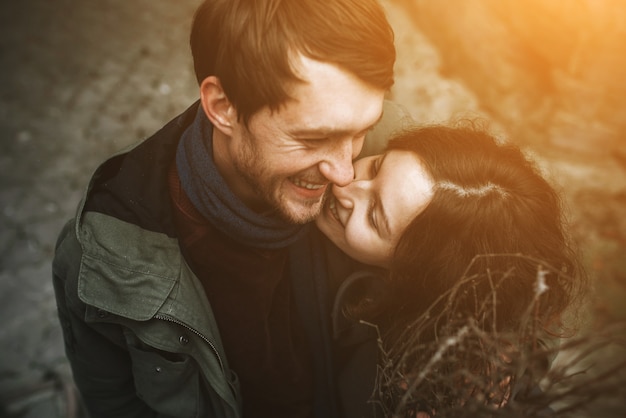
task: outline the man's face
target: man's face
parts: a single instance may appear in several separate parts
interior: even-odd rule
[[[305,223],[313,220],[320,212],[328,185],[333,183],[343,187],[354,179],[352,161],[360,153],[365,135],[381,117],[384,91],[367,85],[355,76],[334,65],[300,57],[298,67],[300,77],[306,82],[295,84],[289,93],[294,100],[289,100],[273,113],[266,107],[252,116],[247,127],[241,121],[235,124],[229,144],[230,174],[227,180],[230,186],[245,203],[257,212],[273,212],[292,223]]]

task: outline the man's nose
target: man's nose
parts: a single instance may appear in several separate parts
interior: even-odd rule
[[[322,175],[332,183],[341,187],[347,186],[354,178],[353,159],[360,153],[363,143],[363,138],[358,138],[354,139],[346,139],[339,142],[328,153],[327,157],[319,163],[319,169]]]

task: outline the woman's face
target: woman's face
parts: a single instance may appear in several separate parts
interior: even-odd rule
[[[331,194],[327,200],[321,214],[316,220],[317,225],[324,234],[348,255],[363,263],[388,268],[394,250],[400,237],[408,225],[431,201],[433,193],[433,183],[419,157],[412,152],[394,150],[383,154],[364,158],[354,162],[355,180],[345,187],[333,186]]]

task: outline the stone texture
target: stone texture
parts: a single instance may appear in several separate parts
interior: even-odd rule
[[[190,104],[197,96],[187,38],[192,15],[199,0],[158,1],[146,0],[55,1],[33,0],[0,3],[0,222],[0,374],[0,416],[51,418],[66,416],[57,391],[45,392],[52,375],[68,376],[51,284],[50,267],[56,236],[66,220],[72,216],[92,171],[110,154],[149,135]],[[419,30],[401,0],[384,0],[384,4],[396,32],[398,53],[397,81],[389,97],[405,105],[417,120],[428,123],[443,122],[465,117],[481,117],[491,120],[494,130],[507,137],[511,126],[494,109],[494,102],[514,109],[519,99],[489,95],[462,77],[447,73],[450,55]],[[600,277],[611,278],[618,289],[625,281],[624,253],[626,232],[620,212],[626,203],[623,166],[616,160],[589,160],[578,154],[564,154],[543,146],[532,148],[565,191],[573,212],[575,231],[584,241],[593,272]],[[617,292],[609,292],[619,303],[624,301]],[[28,395],[28,390],[40,388],[38,393]]]

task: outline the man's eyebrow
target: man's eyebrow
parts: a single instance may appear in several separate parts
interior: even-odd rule
[[[290,132],[291,136],[304,137],[325,137],[339,135],[343,135],[349,133],[349,131],[345,129],[341,129],[337,130],[329,127],[314,127],[312,128],[308,128],[298,129]]]
[[[324,137],[340,135],[346,135],[352,133],[352,131],[348,129],[335,129],[331,127],[320,126],[316,127],[297,129],[289,133],[293,136],[306,137]],[[377,120],[372,124],[363,130],[359,132],[359,134],[366,133],[379,123],[383,116],[382,111],[381,114]]]

